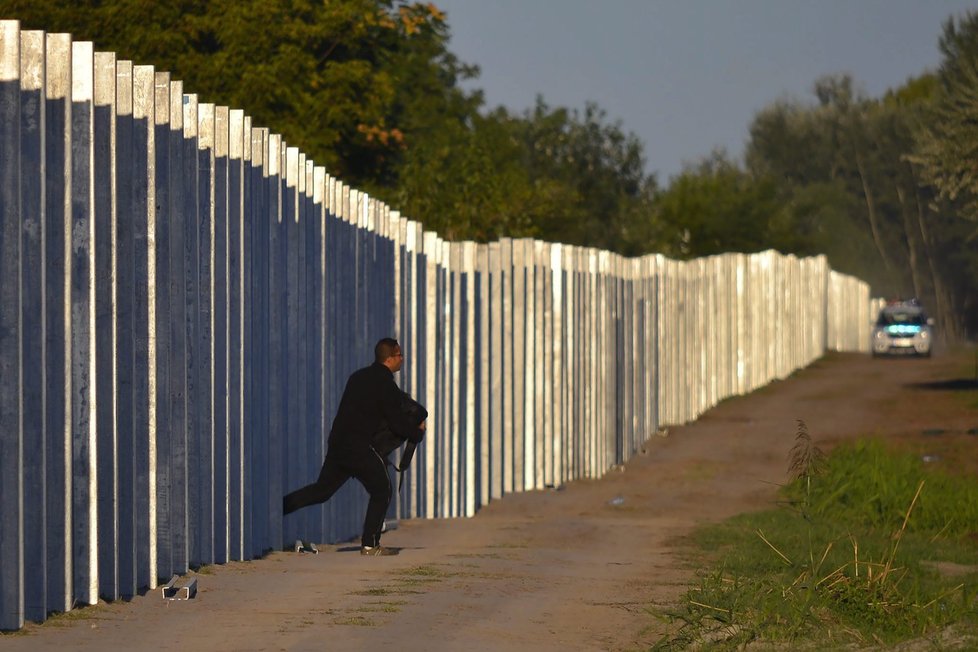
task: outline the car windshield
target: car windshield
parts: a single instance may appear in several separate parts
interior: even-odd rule
[[[877,324],[879,326],[902,325],[917,325],[921,326],[925,325],[927,319],[925,314],[921,312],[898,311],[884,312],[880,312]]]

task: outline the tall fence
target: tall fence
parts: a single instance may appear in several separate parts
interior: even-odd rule
[[[351,482],[330,503],[282,518],[281,495],[315,478],[324,455],[329,427],[348,373],[369,362],[377,338],[398,336],[406,353],[400,384],[430,409],[429,430],[392,509],[392,517],[466,517],[500,496],[597,476],[628,459],[659,426],[690,421],[725,397],[750,391],[806,365],[829,350],[868,350],[869,296],[865,283],[830,271],[823,257],[729,254],[682,263],[655,254],[631,259],[592,249],[514,238],[491,243],[449,242],[340,181],[240,111],[201,102],[163,71],[125,61],[64,35],[20,30],[17,21],[0,21],[0,629],[13,629],[80,604],[124,598],[197,565],[255,558],[296,538],[335,542],[358,534],[367,496]]]

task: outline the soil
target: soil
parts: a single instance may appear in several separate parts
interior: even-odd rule
[[[676,602],[698,570],[686,552],[684,538],[698,525],[774,505],[778,486],[786,480],[786,460],[797,431],[797,420],[803,420],[816,443],[825,450],[844,440],[865,436],[883,437],[953,472],[978,474],[978,388],[971,366],[971,351],[925,359],[876,360],[862,354],[830,354],[808,368],[745,397],[728,399],[692,423],[652,437],[641,454],[600,480],[572,482],[558,489],[510,495],[485,507],[472,519],[402,521],[383,543],[403,548],[399,557],[362,557],[353,543],[319,546],[320,554],[273,553],[262,560],[207,567],[198,572],[199,594],[191,601],[164,601],[158,588],[134,599],[77,610],[0,638],[0,650],[77,650],[140,649],[157,646],[206,650],[378,650],[387,647],[410,650],[643,650],[658,640],[667,626],[652,614]]]

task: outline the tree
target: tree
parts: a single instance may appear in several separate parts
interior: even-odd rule
[[[920,184],[921,224],[927,246],[936,250],[945,266],[951,270],[946,302],[954,310],[964,316],[966,328],[972,332],[978,329],[978,282],[975,275],[978,265],[975,242],[978,237],[978,169],[975,162],[978,158],[978,41],[978,14],[970,12],[958,19],[951,18],[945,24],[939,44],[943,59],[935,78],[933,97],[918,110],[912,150],[906,157]]]
[[[515,135],[513,123],[498,113],[486,117],[476,116],[469,121],[449,122],[405,151],[399,182],[390,202],[407,215],[423,216],[426,227],[437,231],[446,239],[488,241],[504,236],[517,237],[544,237],[538,224],[547,216],[560,209],[559,191],[547,179],[535,184],[522,166],[523,148]]]
[[[937,189],[938,198],[954,202],[960,199],[964,205],[964,217],[973,220],[978,219],[978,134],[978,14],[968,13],[957,22],[953,17],[946,23],[940,45],[944,58],[939,74],[939,92],[918,127],[915,151],[908,158],[919,166],[923,181]],[[977,230],[970,237],[978,236]]]
[[[606,113],[595,104],[589,102],[582,112],[563,108],[551,108],[539,96],[535,107],[525,112],[521,120],[512,120],[515,135],[523,149],[523,164],[533,185],[551,193],[559,192],[561,205],[539,222],[540,233],[546,238],[566,243],[604,248],[626,254],[644,253],[654,247],[651,202],[656,186],[656,177],[644,173],[643,145],[634,135],[624,131],[620,122],[608,123]]]
[[[762,172],[778,180],[779,193],[808,244],[827,255],[833,268],[868,279],[876,296],[919,297],[937,315],[941,332],[951,340],[958,337],[962,320],[960,298],[951,288],[956,270],[947,264],[961,243],[945,239],[949,224],[945,213],[930,202],[931,190],[922,184],[920,170],[908,161],[915,127],[936,86],[928,76],[912,80],[878,100],[859,95],[849,77],[824,77],[815,84],[816,105],[780,102],[759,113],[752,125],[746,165],[756,174]]]
[[[186,92],[198,93],[201,101],[241,108],[254,119],[255,126],[268,126],[350,184],[370,187],[389,184],[396,173],[397,158],[415,131],[441,119],[431,101],[421,107],[405,99],[421,87],[427,96],[444,98],[438,109],[470,99],[454,85],[457,79],[474,73],[474,69],[460,65],[446,50],[448,33],[443,14],[432,4],[369,0],[176,0],[167,3],[142,0],[79,0],[68,4],[57,0],[0,0],[0,12],[20,19],[25,28],[71,32],[76,39],[94,40],[97,48],[112,51],[139,64],[152,64],[184,81]]]
[[[731,252],[754,252],[774,248],[782,251],[799,253],[807,248],[778,197],[776,184],[768,177],[756,177],[743,171],[722,152],[714,152],[713,157],[686,167],[682,173],[673,179],[669,187],[657,194],[655,203],[656,217],[662,225],[666,251],[671,255],[688,258]]]

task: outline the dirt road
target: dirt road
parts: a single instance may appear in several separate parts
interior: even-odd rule
[[[918,447],[963,451],[978,460],[978,437],[966,432],[978,427],[978,411],[950,389],[969,386],[970,372],[960,357],[938,356],[929,360],[873,360],[863,354],[832,354],[807,369],[745,397],[728,400],[691,425],[672,428],[666,437],[655,437],[623,470],[598,481],[577,481],[558,490],[506,496],[467,520],[402,522],[384,543],[404,547],[399,557],[361,558],[355,545],[322,546],[320,554],[275,553],[260,561],[205,568],[199,579],[200,592],[194,601],[164,602],[157,590],[127,602],[79,610],[0,639],[0,650],[102,650],[162,647],[196,650],[379,650],[390,646],[402,650],[641,650],[658,639],[662,627],[646,610],[676,600],[695,573],[682,559],[682,537],[697,525],[773,504],[777,484],[785,480],[786,456],[794,440],[797,418],[805,421],[814,440],[823,446],[865,434],[904,439]]]

